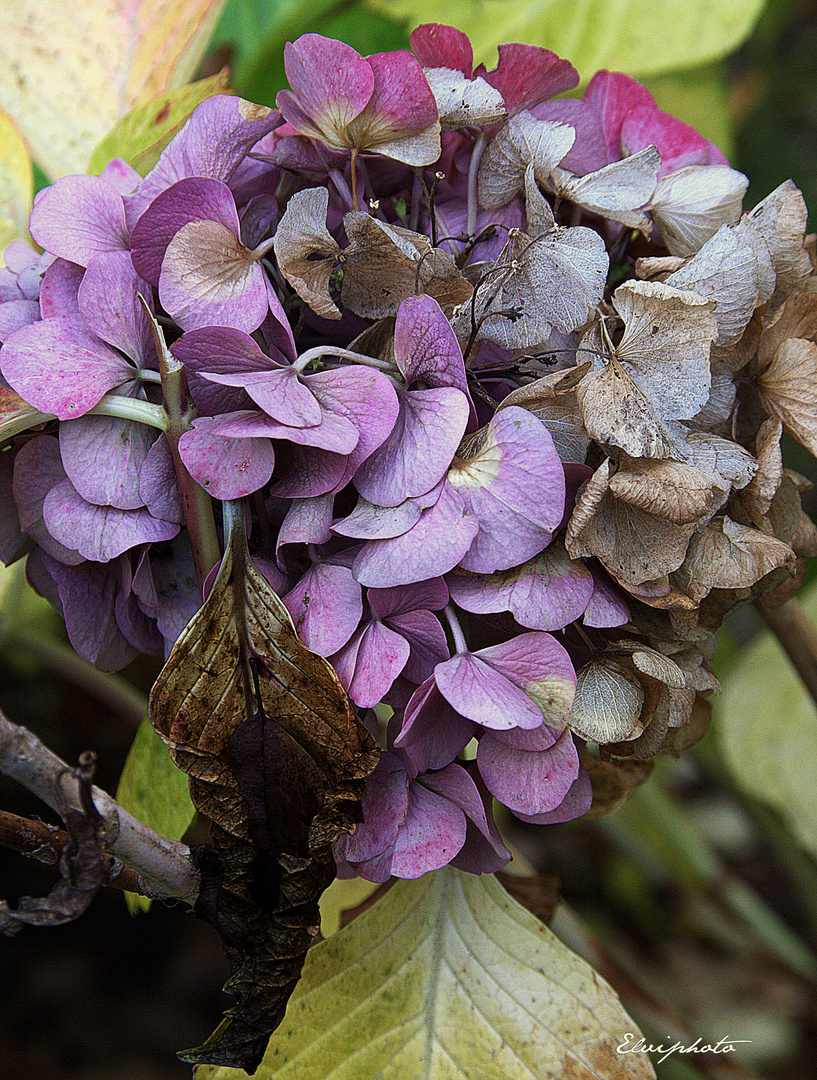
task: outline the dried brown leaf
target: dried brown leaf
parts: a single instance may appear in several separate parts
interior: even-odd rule
[[[185,1060],[255,1069],[262,1057],[271,1031],[280,1023],[309,946],[319,927],[318,898],[336,875],[331,847],[341,834],[353,832],[355,805],[364,791],[364,779],[376,764],[377,752],[370,736],[358,722],[331,666],[300,643],[284,605],[250,562],[242,527],[235,525],[211,595],[178,640],[150,696],[150,717],[178,766],[189,775],[193,804],[210,820],[218,862],[196,907],[221,934],[233,974],[224,989],[239,998],[226,1021],[203,1046],[186,1053]],[[254,696],[250,673],[252,665],[259,676]]]
[[[634,790],[648,779],[653,769],[653,763],[649,761],[641,761],[599,760],[582,747],[579,752],[581,762],[588,771],[592,789],[592,804],[582,820],[595,820],[608,815],[616,810],[624,803]]]
[[[697,523],[712,516],[726,500],[727,494],[715,482],[713,477],[688,464],[644,458],[633,460],[627,458],[610,481],[610,492],[631,505],[665,520],[681,525]]]

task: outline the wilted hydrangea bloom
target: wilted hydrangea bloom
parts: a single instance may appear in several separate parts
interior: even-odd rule
[[[450,862],[471,872],[493,872],[510,858],[492,820],[494,798],[523,820],[543,824],[579,817],[591,808],[598,771],[690,745],[706,730],[715,632],[729,608],[755,595],[779,603],[796,588],[805,556],[817,553],[814,528],[799,508],[803,479],[781,467],[782,430],[817,452],[817,295],[803,199],[790,182],[742,215],[745,180],[714,145],[658,107],[646,89],[623,73],[598,72],[581,99],[556,97],[579,84],[574,67],[544,48],[504,44],[494,71],[474,66],[470,41],[451,26],[427,25],[411,34],[413,51],[368,56],[312,33],[286,47],[288,79],[275,111],[224,95],[203,102],[144,179],[119,160],[98,176],[66,176],[38,195],[29,226],[44,255],[13,244],[0,277],[0,486],[0,555],[7,561],[26,556],[30,582],[63,611],[74,648],[106,671],[119,668],[140,652],[168,652],[212,581],[222,539],[219,500],[246,499],[251,551],[309,648],[329,659],[360,714],[380,728],[384,753],[370,780],[357,833],[337,846],[339,864],[372,880],[415,876]]]

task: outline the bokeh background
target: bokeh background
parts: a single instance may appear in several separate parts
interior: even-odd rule
[[[552,928],[612,984],[651,1042],[746,1040],[732,1055],[675,1055],[656,1067],[660,1080],[812,1080],[817,1053],[817,709],[804,697],[783,656],[751,608],[728,620],[715,666],[727,690],[704,742],[678,760],[664,759],[625,805],[603,821],[539,827],[503,822],[520,868],[541,873],[542,905],[557,878],[562,898]],[[55,930],[24,929],[15,939],[0,939],[0,1075],[5,1080],[174,1080],[190,1075],[174,1052],[202,1041],[227,1001],[219,991],[227,972],[215,935],[183,907],[154,903],[149,912],[131,916],[120,893],[105,889],[82,920]],[[661,105],[716,140],[749,179],[748,208],[790,176],[817,208],[817,4],[795,0],[771,0],[737,52],[702,66],[645,78]],[[91,747],[99,754],[98,784],[114,792],[158,664],[144,658],[117,677],[100,677],[71,653],[57,616],[23,589],[18,573],[0,577],[0,681],[0,705],[11,719],[28,726],[67,761]],[[409,28],[399,18],[403,4],[380,3],[378,13],[354,3],[287,4],[287,0],[228,0],[200,66],[199,76],[214,74],[229,63],[234,86],[245,96],[270,105],[284,81],[279,42],[309,29],[344,39],[364,53],[407,46]],[[54,871],[0,848],[0,889],[6,898],[48,892]],[[0,779],[0,807],[30,816],[49,813],[25,792]],[[817,481],[815,461],[789,442],[786,464]],[[813,518],[817,504],[812,491],[804,502]],[[811,593],[810,614],[817,617],[817,593]],[[643,5],[646,19],[663,1]],[[207,839],[195,826],[191,841]],[[39,186],[49,178],[36,169]]]

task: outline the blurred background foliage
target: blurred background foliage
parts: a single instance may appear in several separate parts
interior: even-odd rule
[[[543,907],[556,876],[563,901],[552,924],[555,931],[610,981],[651,1042],[745,1040],[732,1055],[674,1055],[656,1067],[661,1080],[811,1080],[817,1053],[817,713],[776,643],[750,607],[727,621],[714,667],[726,687],[707,738],[680,760],[662,759],[650,780],[608,819],[539,828],[504,820],[519,870],[539,872]],[[548,5],[502,0],[454,0],[442,6],[427,0],[227,0],[196,77],[214,79],[229,64],[231,85],[251,100],[271,104],[284,83],[283,43],[308,30],[343,39],[364,53],[407,47],[411,23],[433,19],[454,21],[476,37],[479,58],[491,64],[491,42],[527,38],[575,61],[585,82],[597,67],[623,68],[645,81],[661,105],[717,142],[751,181],[745,205],[752,206],[789,176],[817,207],[817,4],[800,0],[698,0],[556,0]],[[0,940],[0,1077],[9,1080],[171,1080],[189,1075],[173,1051],[197,1041],[218,1009],[225,972],[218,944],[204,925],[160,903],[132,919],[121,896],[109,890],[79,922],[51,931],[26,930],[13,941]],[[143,657],[120,676],[101,676],[71,652],[56,614],[28,590],[18,566],[0,573],[0,705],[16,721],[28,725],[68,761],[91,746],[99,753],[99,785],[115,791],[159,663]],[[0,877],[6,897],[48,891],[53,873],[0,848]],[[25,794],[0,780],[0,806],[29,816],[44,810]],[[364,899],[359,882],[352,892],[334,891],[327,906],[326,933],[337,925],[338,908]],[[814,459],[790,442],[787,465],[817,480]],[[817,584],[805,604],[817,618]],[[195,825],[187,837],[201,843],[207,835]],[[35,187],[49,180],[35,164]],[[813,518],[817,505],[811,492],[805,505]]]

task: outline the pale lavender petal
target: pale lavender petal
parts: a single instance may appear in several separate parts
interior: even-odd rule
[[[410,648],[404,638],[380,622],[371,622],[362,627],[348,643],[330,659],[343,686],[354,703],[360,707],[372,708],[382,700],[408,661]]]
[[[185,331],[207,326],[227,326],[251,332],[261,325],[269,309],[266,278],[263,268],[254,255],[241,245],[236,234],[218,222],[199,220],[184,225],[169,244],[164,257],[159,283],[159,295],[163,306]]]
[[[99,174],[100,178],[110,185],[122,196],[130,195],[138,188],[142,181],[142,176],[129,164],[122,157],[117,157],[108,162]]]
[[[4,341],[12,334],[23,327],[30,325],[41,318],[40,307],[38,301],[23,299],[10,300],[0,304],[0,342]]]
[[[198,106],[180,131],[163,151],[157,164],[146,176],[137,194],[144,208],[163,191],[176,182],[190,176],[206,177],[228,182],[250,148],[280,123],[280,116],[276,111],[232,95],[215,95]]]
[[[531,824],[549,825],[574,820],[587,812],[592,804],[592,788],[588,772],[584,766],[580,766],[579,773],[561,803],[553,810],[539,814],[527,815],[518,812],[514,815],[521,820]]]
[[[301,445],[313,446],[342,455],[348,455],[355,447],[359,439],[358,428],[342,415],[324,409],[320,415],[320,423],[304,428],[281,424],[260,412],[237,413],[220,419],[219,430],[226,437],[238,439],[263,437],[281,439]]]
[[[405,533],[393,539],[369,541],[357,556],[353,569],[356,577],[363,585],[382,588],[408,584],[445,574],[460,562],[472,543],[479,527],[476,519],[468,513],[463,500],[448,484],[444,484],[438,501],[431,507],[423,511],[417,523]]]
[[[79,417],[96,405],[105,393],[131,379],[135,373],[133,366],[89,332],[79,316],[63,316],[40,321],[18,331],[5,342],[0,353],[0,368],[8,383],[31,405],[43,412],[56,414],[60,421]]]
[[[540,727],[528,730],[513,728],[504,731],[492,730],[491,737],[496,741],[515,750],[526,751],[539,751],[548,749],[554,745],[562,733],[543,723]]]
[[[496,413],[475,456],[468,459],[457,459],[448,474],[448,481],[462,498],[469,513],[479,520],[479,532],[461,564],[464,569],[485,573],[518,565],[543,549],[549,542],[563,515],[565,492],[564,471],[549,431],[533,414],[519,407],[511,406]]]
[[[313,427],[321,423],[322,411],[318,401],[301,379],[299,373],[290,368],[271,369],[269,365],[265,371],[257,371],[214,374],[208,371],[202,373],[204,378],[221,385],[243,388],[254,402],[267,414],[282,424],[297,427]]]
[[[373,504],[361,497],[352,512],[344,518],[333,523],[332,530],[335,534],[362,539],[390,539],[401,535],[411,528],[419,521],[423,508],[416,500],[408,500],[395,507],[385,507]]]
[[[192,477],[216,499],[237,499],[256,491],[268,482],[274,469],[275,457],[271,441],[267,438],[227,438],[217,430],[223,418],[200,417],[193,421],[193,427],[179,438],[179,454]]]
[[[576,685],[576,675],[569,655],[565,649],[551,634],[535,631],[518,635],[512,639],[479,651],[478,656],[548,709],[555,708],[557,716],[561,717],[561,707],[572,704],[572,692]],[[545,720],[551,720],[550,716],[545,713]]]
[[[321,561],[312,566],[289,593],[281,598],[292,618],[299,637],[311,651],[325,657],[336,652],[345,645],[356,629],[363,612],[361,588],[347,567]]]
[[[401,730],[394,742],[394,746],[402,748],[417,770],[423,772],[429,769],[441,768],[451,763],[464,748],[478,730],[477,725],[454,710],[439,691],[433,678],[429,679],[414,692],[406,706]]]
[[[448,659],[450,654],[445,633],[439,621],[429,610],[416,610],[388,617],[387,624],[409,642],[411,650],[410,657],[403,671],[405,677],[415,683],[422,683],[431,675],[438,664]]]
[[[448,579],[452,599],[465,610],[480,614],[509,610],[520,625],[537,630],[557,630],[578,619],[585,612],[593,594],[594,582],[590,572],[581,561],[571,560],[561,544],[553,544],[537,556],[519,567],[489,575],[460,576],[453,572]]]
[[[252,409],[251,399],[243,390],[220,386],[213,381],[202,377],[201,372],[230,374],[239,371],[269,371],[272,362],[248,333],[228,327],[205,327],[184,333],[170,348],[171,353],[184,364],[191,395],[200,414],[212,416],[240,409]]]
[[[29,545],[27,539],[22,530],[20,519],[13,495],[13,473],[15,465],[14,455],[9,452],[0,454],[0,562],[9,565],[19,557]]]
[[[84,500],[100,506],[110,506],[124,510],[133,510],[144,505],[140,492],[140,476],[151,444],[155,439],[155,430],[139,422],[104,416],[86,416],[60,424],[59,435],[60,451],[66,474]]]
[[[455,762],[440,771],[423,774],[417,782],[459,806],[464,812],[468,820],[467,840],[460,852],[452,861],[452,865],[461,870],[472,873],[492,873],[502,868],[511,859],[511,853],[505,846],[494,823],[491,811],[491,798],[484,786],[480,787],[466,770]]]
[[[359,466],[385,439],[394,425],[399,409],[399,402],[393,385],[383,373],[361,365],[317,372],[308,377],[309,388],[318,399],[323,408],[343,416],[357,427],[360,440],[348,459],[346,483],[352,477]]]
[[[629,608],[622,592],[600,573],[594,571],[594,591],[583,618],[584,624],[591,627],[602,628],[615,627],[625,625],[630,619]]]
[[[122,196],[108,183],[98,177],[89,175],[72,175],[63,177],[37,194],[30,219],[31,234],[40,246],[57,256],[87,267],[93,257],[103,252],[128,249],[128,234]]]
[[[459,390],[450,385],[432,389],[408,391],[401,394],[401,407],[395,425],[383,444],[358,468],[354,478],[355,485],[366,500],[385,506],[397,506],[408,498],[419,497],[432,489],[445,476],[467,426],[470,410],[468,398]]]
[[[524,690],[476,654],[461,653],[438,665],[434,673],[434,679],[441,694],[457,712],[484,727],[502,730],[517,726],[528,729],[539,727],[543,719],[542,712]]]
[[[227,185],[217,180],[197,176],[181,180],[160,194],[136,223],[132,233],[130,243],[134,268],[143,279],[153,285],[158,287],[163,258],[168,246],[178,231],[190,222],[205,220],[217,221],[236,235],[239,231],[239,221],[233,196]]]
[[[292,501],[279,530],[276,547],[277,553],[284,545],[293,543],[324,544],[331,538],[331,527],[333,512],[334,495],[330,494],[315,498],[297,499]]]
[[[79,310],[87,326],[92,328],[99,338],[123,352],[140,367],[156,367],[156,356],[150,321],[139,299],[140,293],[149,307],[153,311],[152,292],[134,271],[128,252],[110,252],[95,257],[86,271],[78,292]]]
[[[476,760],[481,775],[491,793],[512,811],[527,815],[535,815],[551,811],[561,804],[579,773],[578,753],[570,731],[566,730],[552,747],[539,751],[516,750],[497,740],[487,733],[480,739]]]
[[[44,554],[42,563],[56,583],[64,615],[69,640],[78,654],[103,671],[114,671],[123,667],[138,655],[137,651],[126,639],[119,628],[115,616],[115,596],[118,586],[115,576],[106,566],[85,562],[77,566],[66,566]]]
[[[153,443],[146,456],[142,467],[139,484],[140,498],[153,516],[167,521],[184,522],[183,508],[172,456],[165,435],[161,434]]]
[[[444,579],[439,576],[425,581],[389,589],[368,589],[367,598],[374,613],[381,619],[419,610],[436,611],[445,607],[449,599],[449,591]]]
[[[66,547],[51,536],[43,520],[43,502],[51,489],[66,479],[57,439],[43,434],[21,445],[15,457],[12,490],[21,528],[29,536],[49,555],[66,565],[76,565],[84,559],[74,547]]]
[[[407,385],[420,379],[429,387],[456,387],[468,396],[469,392],[461,348],[448,320],[436,300],[427,295],[408,298],[401,303],[396,317],[394,343],[395,360],[403,375]]]
[[[40,311],[43,319],[78,313],[78,291],[85,271],[84,267],[64,259],[55,259],[48,268],[43,277],[39,295]]]
[[[128,510],[95,506],[83,500],[69,480],[65,480],[53,487],[44,500],[43,515],[47,530],[62,544],[74,543],[79,553],[88,559],[98,562],[107,562],[132,547],[142,544],[172,539],[179,531],[179,524],[153,518],[146,509]]]
[[[391,871],[394,876],[406,879],[417,878],[428,872],[446,866],[464,845],[466,834],[466,818],[462,809],[447,799],[414,782],[410,785],[408,812],[395,840],[392,857]]]
[[[366,790],[361,806],[363,820],[357,827],[353,835],[341,838],[336,847],[336,854],[352,863],[362,862],[377,857],[393,844],[408,812],[408,795],[409,779],[404,765],[396,755],[386,752],[381,755],[377,766],[366,782]]]

